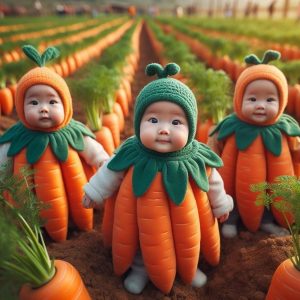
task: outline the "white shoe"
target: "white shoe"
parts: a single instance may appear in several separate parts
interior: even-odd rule
[[[221,231],[223,236],[223,237],[228,238],[232,238],[236,237],[238,233],[237,226],[232,224],[223,224]]]
[[[285,236],[290,234],[288,230],[287,229],[280,226],[272,222],[273,223],[262,223],[260,227],[261,230],[267,233],[273,234],[277,236]]]
[[[148,276],[147,274],[143,272],[139,272],[135,270],[131,270],[129,274],[125,279],[124,282],[124,286],[127,291],[133,294],[139,294],[142,292],[149,280]]]
[[[196,273],[192,281],[191,285],[194,287],[200,288],[201,287],[205,285],[207,281],[207,277],[199,268],[198,270],[197,268]]]

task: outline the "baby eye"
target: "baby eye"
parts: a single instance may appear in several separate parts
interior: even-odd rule
[[[58,103],[56,100],[52,99],[52,101],[51,99],[49,103],[51,104],[55,104]]]
[[[250,101],[253,102],[257,101],[256,100],[256,98],[255,97],[251,97],[247,99]]]
[[[38,105],[38,101],[36,100],[31,100],[29,103],[29,104],[34,105]]]
[[[175,125],[180,125],[183,123],[179,120],[176,119],[172,121],[172,124]]]
[[[271,102],[276,101],[276,99],[271,97],[269,98],[267,98],[267,102]]]
[[[158,123],[158,119],[153,117],[151,117],[148,121],[152,123]]]

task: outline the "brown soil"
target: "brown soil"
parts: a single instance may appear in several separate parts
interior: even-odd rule
[[[242,227],[238,237],[228,240],[222,240],[222,251],[220,264],[216,267],[210,267],[204,260],[200,259],[200,267],[208,276],[208,283],[204,288],[198,289],[186,285],[177,277],[169,295],[164,295],[150,283],[147,286],[141,295],[135,296],[126,292],[122,283],[123,279],[114,275],[113,271],[110,251],[104,248],[100,228],[102,215],[102,211],[95,211],[94,231],[86,233],[71,230],[67,241],[62,243],[54,243],[47,239],[47,244],[50,255],[55,258],[66,260],[75,266],[81,275],[93,300],[111,299],[115,300],[136,299],[171,299],[182,300],[186,299],[237,300],[264,300],[272,275],[277,267],[286,257],[286,252],[291,249],[291,241],[289,237],[275,238],[260,232],[253,234],[246,231]],[[158,60],[153,54],[148,39],[143,29],[141,43],[141,56],[140,65],[132,87],[134,98],[148,80],[144,74],[145,65]],[[14,113],[11,117],[0,117],[0,132],[11,126],[18,119]],[[133,134],[132,110],[131,117],[127,121],[125,131],[122,135],[122,140]],[[79,103],[74,102],[74,118],[81,121],[86,122]]]
[[[141,295],[130,295],[123,287],[123,279],[114,275],[112,266],[110,250],[104,248],[100,231],[101,213],[97,211],[94,231],[87,233],[72,232],[68,240],[62,244],[48,243],[49,252],[53,257],[66,260],[74,265],[80,273],[88,289],[93,300],[111,299],[116,300],[135,299],[139,300],[154,299],[191,300],[195,299],[226,300],[261,300],[265,299],[272,275],[277,267],[286,257],[285,251],[291,250],[291,242],[289,237],[275,238],[260,232],[253,234],[242,230],[237,238],[222,241],[221,263],[216,267],[210,267],[205,261],[200,259],[200,268],[208,275],[208,283],[204,288],[198,289],[184,284],[178,277],[169,295],[164,295],[153,286],[150,282]]]

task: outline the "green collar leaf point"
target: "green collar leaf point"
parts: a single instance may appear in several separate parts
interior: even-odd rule
[[[133,173],[133,189],[136,196],[142,196],[151,184],[154,179],[156,175],[157,171],[156,161],[154,159],[150,159],[146,161],[143,160],[136,162]]]
[[[300,128],[297,121],[290,116],[285,114],[282,115],[277,122],[271,125],[265,126],[260,126],[247,123],[239,119],[235,114],[231,114],[219,123],[212,133],[209,135],[212,135],[218,131],[218,140],[224,140],[230,136],[235,133],[236,145],[239,150],[244,150],[248,148],[259,135],[261,135],[264,144],[267,150],[276,156],[280,156],[282,149],[282,134],[286,134],[288,136],[300,136]]]
[[[116,152],[116,154],[108,164],[109,169],[115,171],[124,171],[133,165],[133,193],[138,197],[144,194],[149,188],[155,177],[158,172],[162,172],[163,183],[167,193],[171,200],[178,206],[183,201],[186,193],[189,176],[192,176],[198,187],[207,192],[209,187],[206,171],[206,167],[220,167],[223,165],[221,159],[207,146],[195,140],[194,140],[180,151],[168,153],[161,153],[145,148],[137,138],[134,136],[126,140]]]
[[[93,133],[83,124],[72,119],[68,125],[57,131],[50,132],[46,132],[31,130],[27,128],[20,122],[17,123],[5,132],[0,138],[0,144],[10,143],[10,146],[7,155],[12,157],[19,153],[22,149],[26,149],[26,157],[29,164],[33,164],[37,162],[43,154],[47,147],[50,146],[55,156],[58,160],[63,162],[67,160],[69,146],[78,151],[84,151],[84,136],[94,137]]]
[[[162,171],[164,186],[168,195],[173,201],[176,205],[180,205],[184,199],[186,193],[188,180],[189,176],[188,175],[188,170],[185,165],[184,162],[180,161],[168,161],[163,167]],[[180,183],[179,185],[179,181],[180,179]]]

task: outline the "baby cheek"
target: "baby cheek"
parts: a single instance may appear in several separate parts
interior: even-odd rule
[[[186,145],[188,138],[188,132],[185,130],[184,130],[177,132],[177,133],[175,137],[173,137],[173,142],[176,147],[176,148],[180,149],[184,147]]]
[[[37,118],[38,117],[38,113],[36,109],[34,107],[30,109],[25,109],[24,112],[24,116],[26,120],[32,120]]]
[[[147,147],[151,146],[154,140],[153,131],[148,128],[144,128],[146,127],[142,128],[141,129],[140,134],[140,138],[143,145]]]
[[[51,116],[52,120],[53,120],[58,124],[62,123],[64,119],[65,116],[64,111],[63,109],[59,108],[53,110]]]

